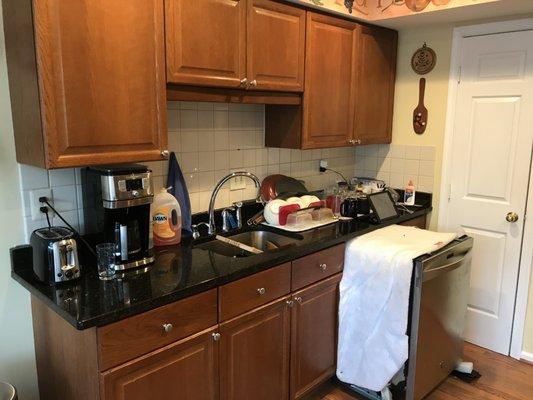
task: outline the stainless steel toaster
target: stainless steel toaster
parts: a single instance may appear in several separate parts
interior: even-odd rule
[[[79,262],[77,245],[74,232],[68,228],[62,227],[50,227],[35,230],[32,234],[30,239],[30,243],[33,249],[33,266],[34,272],[38,279],[47,284],[55,284],[68,281],[71,281],[80,277],[81,269]]]

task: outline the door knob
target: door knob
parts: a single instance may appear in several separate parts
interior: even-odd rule
[[[517,213],[513,212],[509,212],[508,214],[507,212],[506,219],[507,221],[513,223],[517,222],[519,218]]]

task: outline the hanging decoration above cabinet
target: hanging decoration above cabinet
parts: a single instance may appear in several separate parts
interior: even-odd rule
[[[425,75],[432,71],[436,64],[437,58],[435,51],[431,48],[424,42],[423,46],[416,50],[412,57],[411,61],[411,65],[414,72],[420,75]]]
[[[419,85],[419,101],[418,105],[413,112],[413,128],[415,132],[420,135],[424,133],[426,129],[427,125],[428,117],[428,111],[424,104],[426,80],[425,78],[420,78]]]

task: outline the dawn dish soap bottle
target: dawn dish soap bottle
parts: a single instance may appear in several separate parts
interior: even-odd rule
[[[154,246],[165,246],[179,244],[181,241],[181,230],[182,226],[181,211],[179,204],[175,197],[171,194],[167,192],[169,188],[163,188],[155,196],[152,205],[152,216],[153,238]]]

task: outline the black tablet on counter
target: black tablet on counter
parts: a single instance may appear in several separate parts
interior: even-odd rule
[[[373,216],[378,223],[393,219],[399,216],[399,214],[395,206],[394,202],[390,193],[386,190],[381,192],[375,193],[368,195],[370,206],[373,212]]]

